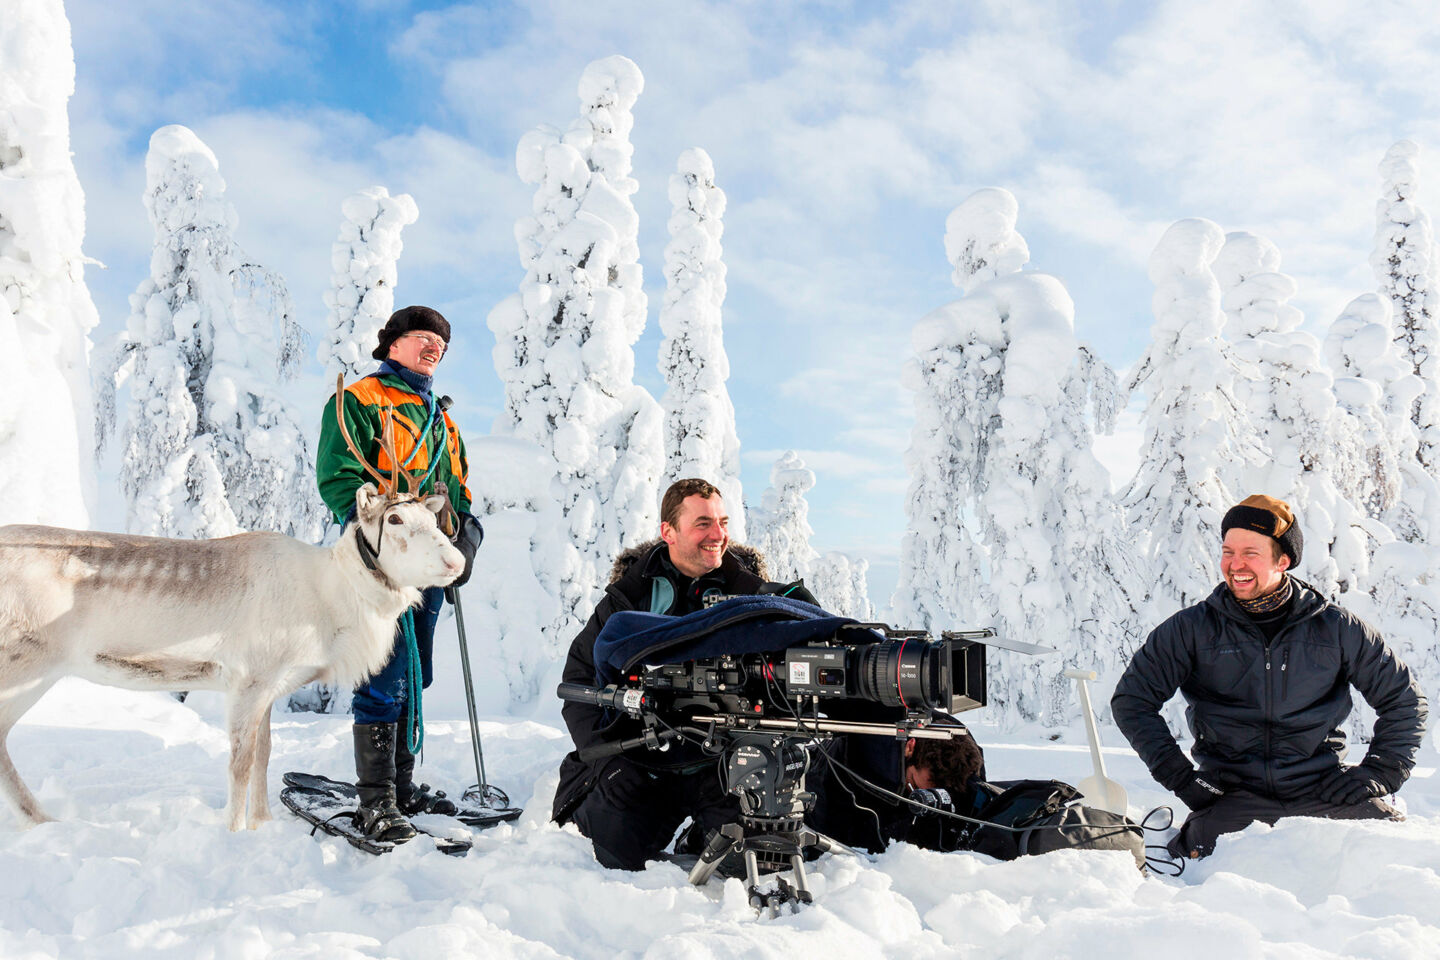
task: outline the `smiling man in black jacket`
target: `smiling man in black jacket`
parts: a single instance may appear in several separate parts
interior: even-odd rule
[[[589,762],[579,759],[579,749],[636,735],[638,724],[623,717],[616,720],[597,707],[567,701],[561,713],[577,749],[563,758],[552,816],[558,824],[573,821],[592,842],[598,861],[610,868],[638,870],[661,853],[685,817],[692,817],[704,832],[737,819],[738,803],[721,788],[715,758],[683,744],[662,753],[636,752]],[[605,623],[615,612],[633,610],[676,616],[700,611],[708,594],[735,595],[767,592],[766,569],[759,551],[729,541],[727,508],[717,487],[701,479],[683,479],[669,486],[661,502],[661,539],[631,548],[616,559],[611,579],[587,624],[572,642],[563,672],[564,681],[589,686],[597,681],[593,645]]]
[[[1408,779],[1425,729],[1426,701],[1408,668],[1368,625],[1289,573],[1300,561],[1304,540],[1288,503],[1258,494],[1233,507],[1223,518],[1221,568],[1224,580],[1207,599],[1175,614],[1152,632],[1123,675],[1111,703],[1116,722],[1157,781],[1189,806],[1191,814],[1169,845],[1173,856],[1209,856],[1219,834],[1239,831],[1256,820],[1272,824],[1283,815],[1344,819],[1404,819],[1385,799]],[[1356,687],[1378,714],[1368,753],[1358,766],[1341,764],[1346,748],[1341,726],[1351,709],[1350,685]],[[1159,709],[1178,689],[1187,702],[1196,769],[1170,734]]]

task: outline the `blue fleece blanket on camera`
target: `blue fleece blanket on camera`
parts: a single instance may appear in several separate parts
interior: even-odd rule
[[[829,638],[844,625],[857,623],[855,619],[835,616],[811,604],[782,596],[759,595],[732,598],[695,613],[679,617],[629,611],[612,614],[598,635],[593,648],[597,687],[616,682],[636,665],[670,663],[724,655],[740,655],[778,650]]]

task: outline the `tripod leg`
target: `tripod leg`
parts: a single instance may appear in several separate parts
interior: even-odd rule
[[[794,882],[794,899],[801,903],[813,903],[813,897],[808,886],[803,857],[798,853],[790,855],[790,860]]]
[[[758,862],[756,852],[752,849],[744,849],[744,858],[748,885],[752,891],[758,887],[759,881],[759,873]]]
[[[736,825],[726,825],[712,833],[702,854],[688,875],[689,882],[697,886],[705,884],[716,871],[724,857],[739,846],[743,837]]]
[[[830,852],[845,854],[858,857],[864,856],[860,852],[825,835],[812,830],[807,827],[800,836],[799,843],[801,847],[813,847],[823,853]]]

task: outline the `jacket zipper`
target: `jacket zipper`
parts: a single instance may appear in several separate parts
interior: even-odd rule
[[[1274,791],[1272,754],[1272,700],[1271,685],[1272,667],[1270,647],[1267,643],[1265,651],[1264,718],[1264,777],[1267,788],[1273,796]]]
[[[1292,620],[1281,627],[1272,641],[1266,643],[1262,632],[1251,622],[1234,617],[1227,618],[1234,622],[1243,623],[1265,646],[1265,669],[1263,705],[1264,751],[1263,757],[1264,781],[1268,790],[1273,794],[1275,789],[1272,750],[1272,735],[1273,695],[1270,682],[1272,675],[1272,650],[1279,639],[1298,624],[1312,617],[1324,604],[1311,609],[1298,619]],[[1289,646],[1287,643],[1280,670],[1282,678],[1281,699],[1288,695],[1288,662]]]

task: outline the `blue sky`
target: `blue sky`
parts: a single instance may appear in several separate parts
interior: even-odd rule
[[[637,348],[637,379],[658,396],[664,388],[655,367],[669,175],[682,149],[706,148],[729,199],[724,240],[729,286],[725,321],[747,499],[758,501],[776,455],[795,447],[818,474],[810,499],[817,548],[851,550],[872,560],[877,598],[888,595],[901,531],[911,401],[897,383],[914,321],[956,295],[942,248],[945,215],[977,187],[1002,185],[1016,194],[1034,268],[1061,277],[1077,304],[1076,331],[1118,369],[1140,356],[1151,321],[1146,258],[1168,223],[1192,215],[1265,235],[1279,246],[1311,329],[1320,334],[1349,298],[1374,287],[1368,264],[1380,157],[1401,136],[1440,149],[1440,15],[1431,3],[713,3],[563,2],[452,4],[370,0],[336,3],[259,0],[69,0],[78,79],[71,109],[75,163],[87,196],[87,253],[108,266],[86,272],[107,336],[123,325],[129,295],[147,271],[151,234],[141,203],[146,140],[160,124],[185,123],[215,150],[239,216],[240,245],[288,280],[301,322],[318,334],[342,198],[371,183],[416,197],[421,219],[406,230],[397,300],[438,306],[456,326],[456,342],[440,373],[466,433],[485,433],[502,400],[484,317],[522,278],[511,226],[528,209],[531,192],[513,172],[517,139],[539,122],[565,126],[577,113],[576,85],[586,62],[620,52],[645,74],[633,136],[650,323]],[[1121,470],[1129,457],[1123,440],[1104,453]]]

